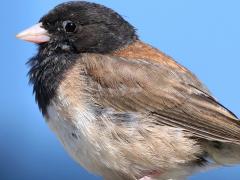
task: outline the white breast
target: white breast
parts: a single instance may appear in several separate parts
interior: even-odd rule
[[[49,126],[56,134],[65,148],[72,157],[85,168],[93,172],[98,173],[99,171],[99,163],[96,157],[96,150],[90,141],[88,137],[88,129],[91,129],[91,121],[95,118],[91,113],[84,111],[75,113],[72,117],[74,117],[77,119],[73,119],[62,116],[59,112],[60,110],[56,104],[52,103],[47,109],[48,115],[48,122]]]
[[[83,167],[97,174],[105,176],[107,171],[116,172],[120,172],[124,174],[136,176],[142,172],[147,172],[157,168],[166,170],[167,168],[174,169],[179,168],[181,171],[183,162],[188,162],[195,158],[195,155],[201,153],[201,149],[196,145],[194,140],[191,140],[185,137],[181,129],[175,128],[171,128],[167,126],[154,126],[150,125],[144,121],[134,121],[131,126],[119,126],[113,121],[109,121],[109,117],[111,116],[111,112],[103,117],[97,117],[93,111],[85,101],[86,97],[81,98],[81,94],[74,94],[75,92],[65,90],[63,91],[60,86],[58,93],[58,97],[54,98],[47,109],[47,113],[48,123],[50,127],[56,134],[70,155]],[[143,130],[147,129],[151,136],[143,136],[141,131],[138,129]],[[129,137],[131,141],[131,144],[121,139],[120,137]],[[169,144],[174,144],[174,146],[169,146]],[[164,159],[168,159],[167,163]]]

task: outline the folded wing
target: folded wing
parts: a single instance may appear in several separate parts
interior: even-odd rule
[[[89,86],[97,104],[103,107],[107,107],[119,112],[136,112],[147,118],[154,125],[164,125],[181,128],[190,133],[196,137],[207,139],[240,144],[240,124],[236,116],[213,98],[210,93],[192,73],[188,71],[183,71],[177,68],[149,60],[139,59],[128,59],[111,56],[107,56],[93,55],[92,57],[86,56],[83,59],[83,63],[86,63],[86,67],[85,72],[91,80]]]

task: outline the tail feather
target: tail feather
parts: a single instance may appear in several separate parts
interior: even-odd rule
[[[210,158],[215,162],[222,165],[233,165],[240,164],[240,145],[238,144],[229,143],[215,142],[208,143],[210,142],[206,143],[204,148]]]

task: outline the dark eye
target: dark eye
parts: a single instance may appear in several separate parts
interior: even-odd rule
[[[76,25],[76,24],[71,21],[64,21],[63,23],[63,27],[66,32],[75,32],[77,26]]]

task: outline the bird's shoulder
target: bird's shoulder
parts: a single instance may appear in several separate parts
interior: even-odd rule
[[[73,68],[66,73],[65,89],[74,101],[79,101],[79,96],[92,100],[94,104],[105,112],[110,109],[118,113],[137,113],[144,114],[154,124],[165,125],[184,129],[189,132],[198,137],[229,142],[239,142],[240,133],[239,130],[239,124],[236,120],[236,116],[215,100],[205,86],[199,81],[197,77],[184,67],[180,65],[171,58],[154,48],[141,42],[137,42],[127,47],[108,55],[92,54],[82,54]]]

